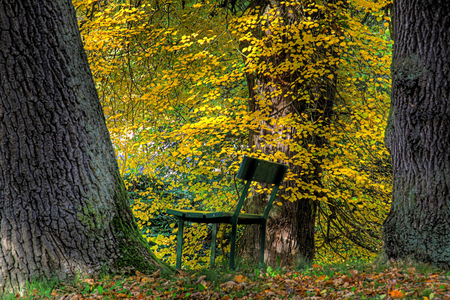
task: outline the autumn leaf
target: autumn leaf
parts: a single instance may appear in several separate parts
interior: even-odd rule
[[[227,282],[220,284],[220,287],[223,289],[229,290],[235,286],[236,285],[238,284],[234,281],[227,281]]]
[[[405,294],[401,291],[397,290],[393,290],[390,292],[390,296],[395,299],[401,299],[405,297]]]
[[[141,280],[141,282],[146,283],[150,282],[154,282],[155,280],[154,278],[144,277],[142,277]]]
[[[233,280],[234,280],[234,282],[238,283],[242,283],[247,281],[248,279],[249,278],[242,276],[244,275],[236,275]]]
[[[95,279],[85,279],[82,281],[90,285],[93,285],[95,281],[93,280]]]
[[[136,276],[139,278],[145,277],[146,275],[137,270],[136,271]]]

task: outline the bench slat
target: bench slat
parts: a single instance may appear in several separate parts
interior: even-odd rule
[[[166,213],[174,215],[183,218],[203,218],[210,219],[227,217],[231,218],[234,214],[234,212],[219,212],[205,211],[187,210],[183,210],[167,209]],[[263,215],[261,214],[254,214],[240,213],[238,219],[241,220],[245,220],[243,219],[252,220],[263,219]]]

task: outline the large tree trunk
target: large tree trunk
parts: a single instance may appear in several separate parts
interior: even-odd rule
[[[48,278],[52,276],[65,279],[76,274],[84,275],[97,273],[103,269],[119,270],[126,266],[148,272],[157,268],[165,268],[153,255],[138,229],[128,205],[128,198],[118,168],[100,104],[82,44],[73,7],[70,0],[0,0],[0,238],[0,294],[10,291],[16,291],[28,280],[38,277]]]
[[[265,249],[266,264],[276,265],[278,257],[282,264],[295,264],[297,259],[313,260],[315,255],[315,244],[314,239],[316,215],[316,203],[314,199],[325,195],[305,190],[297,182],[321,185],[322,161],[322,156],[318,155],[306,172],[301,166],[291,162],[297,160],[299,153],[294,149],[299,147],[309,150],[311,144],[319,150],[328,142],[320,131],[305,139],[301,132],[297,132],[297,128],[284,126],[285,142],[274,145],[266,137],[275,134],[281,134],[279,124],[272,125],[267,122],[262,122],[260,130],[250,132],[250,146],[255,152],[259,150],[265,154],[283,153],[288,160],[280,162],[287,163],[294,179],[285,181],[276,201],[282,202],[282,207],[274,206],[269,216]],[[332,115],[336,89],[336,67],[332,62],[325,67],[334,78],[323,77],[316,80],[305,80],[303,85],[295,82],[304,76],[301,66],[294,72],[267,75],[247,73],[247,80],[251,102],[249,108],[251,112],[261,111],[260,100],[264,100],[272,113],[271,118],[277,120],[292,114],[292,119],[301,119],[301,114],[305,113],[312,122],[322,119],[321,128],[328,126]],[[260,229],[258,226],[247,226],[240,242],[241,252],[248,257],[258,258]],[[245,204],[245,210],[251,213],[261,213],[267,203],[267,194],[255,194]],[[292,61],[291,56],[302,54],[301,49],[296,52],[289,53],[285,52],[263,59],[275,66],[280,65],[287,61]],[[315,54],[312,58],[314,62],[338,56],[336,52],[330,48],[317,47]],[[266,9],[266,15],[268,10],[276,5],[280,11],[280,15],[287,15],[286,25],[298,20],[297,16],[285,13],[290,9],[274,0]],[[292,196],[292,191],[288,187],[298,188],[298,193],[308,193],[312,197],[298,199],[293,202],[289,201]],[[301,93],[306,91],[308,98],[302,98]],[[317,13],[314,18],[321,19],[321,15]],[[310,63],[306,58],[302,65]],[[271,130],[263,129],[265,126]],[[271,35],[266,30],[265,34]]]
[[[398,259],[411,258],[445,267],[450,267],[450,93],[450,3],[446,0],[395,0],[394,5],[394,48],[392,70],[392,100],[385,141],[392,158],[394,183],[391,210],[383,226],[384,251],[388,258]]]

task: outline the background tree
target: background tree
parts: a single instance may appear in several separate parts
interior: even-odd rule
[[[147,271],[165,268],[155,257],[142,237],[129,207],[128,197],[119,172],[103,114],[80,37],[74,8],[70,1],[21,0],[0,2],[1,49],[0,54],[0,234],[2,241],[0,245],[0,294],[10,291],[16,291],[31,279],[56,277],[63,279],[77,275],[90,275],[100,272],[104,269],[121,270],[126,267]]]
[[[391,108],[386,133],[386,145],[391,153],[394,179],[392,205],[388,216],[383,224],[384,242],[383,248],[388,258],[398,259],[403,258],[410,258],[448,268],[450,264],[450,217],[448,207],[450,203],[450,118],[450,17],[450,3],[446,1],[416,1],[396,0],[394,4],[394,48],[392,68],[392,87]]]
[[[281,3],[271,2],[257,2],[259,7],[254,14],[259,21],[259,27],[251,26],[243,20],[241,27],[254,29],[242,39],[244,49],[250,98],[250,111],[257,112],[264,116],[258,128],[251,130],[249,140],[254,153],[290,164],[290,173],[280,194],[281,207],[274,209],[269,222],[266,252],[267,262],[274,265],[279,257],[284,262],[302,257],[308,260],[314,259],[317,209],[322,218],[325,238],[321,237],[321,245],[330,247],[337,246],[332,242],[338,235],[344,235],[354,243],[371,252],[377,252],[377,232],[365,227],[361,221],[370,219],[368,212],[360,213],[359,209],[343,206],[342,195],[335,197],[337,185],[347,185],[349,180],[338,180],[339,170],[334,169],[340,159],[334,141],[339,140],[338,144],[356,144],[354,140],[350,142],[336,127],[344,125],[342,121],[349,121],[341,107],[348,107],[351,111],[357,107],[357,101],[352,103],[342,96],[348,93],[345,83],[348,79],[349,67],[359,65],[359,71],[349,73],[359,82],[370,81],[383,73],[382,66],[369,57],[366,61],[357,56],[350,59],[347,54],[356,51],[374,37],[366,23],[371,24],[373,32],[379,31],[375,21],[379,16],[383,3],[379,3],[363,10],[342,1],[285,1]],[[249,257],[256,257],[258,252],[257,228],[248,226],[241,241],[243,251],[250,253]],[[264,206],[265,194],[258,194],[251,198],[246,204],[246,210],[257,212]],[[374,87],[368,83],[364,88],[358,88],[360,101],[365,102],[366,96],[372,103]],[[356,199],[367,196],[351,187],[347,192],[353,194],[350,198]],[[377,40],[371,52],[379,51],[383,44]],[[362,128],[358,124],[359,134],[356,139],[361,141]],[[366,177],[365,182],[373,181],[361,172],[358,178]],[[341,232],[329,234],[330,226]],[[361,113],[367,117],[363,111],[369,108],[362,108]],[[369,110],[376,109],[371,103]],[[330,169],[329,163],[336,164]],[[353,18],[348,18],[348,14],[353,14]],[[372,133],[371,139],[377,135]]]
[[[321,199],[327,195],[321,190],[322,162],[324,155],[317,155],[308,167],[302,167],[299,163],[302,150],[307,150],[312,148],[321,149],[328,143],[325,133],[331,121],[336,94],[336,69],[338,62],[339,48],[329,44],[305,45],[298,40],[310,38],[314,39],[326,37],[338,41],[344,30],[333,30],[341,27],[335,21],[343,18],[338,12],[346,11],[343,1],[337,6],[334,1],[326,1],[316,6],[315,1],[289,2],[258,2],[260,16],[267,21],[263,30],[259,30],[258,34],[263,42],[259,48],[265,49],[264,54],[256,57],[264,63],[265,69],[258,66],[250,69],[247,73],[247,81],[250,96],[249,105],[252,112],[268,110],[271,117],[277,120],[290,119],[289,123],[298,125],[281,127],[279,122],[264,121],[257,130],[251,130],[249,138],[250,146],[254,151],[275,157],[289,163],[291,179],[284,183],[284,190],[279,193],[282,204],[277,213],[272,214],[268,227],[266,255],[268,264],[275,264],[277,257],[282,257],[284,262],[300,257],[312,262],[315,254],[315,224],[317,205],[316,199]],[[260,229],[255,226],[247,226],[241,242],[243,251],[248,252],[250,257],[256,257],[259,251],[258,232],[253,232]],[[267,194],[255,195],[245,203],[246,209],[252,213],[261,212],[267,199]],[[301,127],[306,123],[316,124],[317,128],[308,136],[304,138]],[[296,198],[296,191],[304,194],[308,185],[317,185],[316,191],[308,193],[311,197]],[[273,144],[273,132],[285,134],[283,141]],[[290,26],[302,25],[308,17],[312,25],[292,30]],[[305,78],[305,74],[312,73],[312,68],[317,68],[321,75]],[[328,27],[324,26],[315,27],[315,22],[329,23]],[[252,59],[246,59],[248,65],[255,65]],[[250,45],[244,38],[243,43]]]

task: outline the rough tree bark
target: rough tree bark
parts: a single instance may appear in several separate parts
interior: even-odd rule
[[[335,75],[333,80],[326,77],[310,81],[306,84],[294,83],[302,76],[302,70],[269,76],[247,74],[247,81],[250,97],[249,109],[252,113],[261,109],[258,104],[261,97],[271,100],[270,111],[274,112],[270,118],[277,119],[290,114],[298,117],[303,113],[308,114],[313,122],[321,119],[325,121],[321,125],[326,127],[331,119],[336,95],[336,66],[330,64],[328,68],[329,74]],[[315,255],[315,244],[314,240],[316,213],[316,202],[311,198],[304,198],[293,202],[282,199],[282,195],[289,199],[292,191],[285,191],[289,187],[295,187],[301,189],[293,179],[284,183],[277,200],[283,203],[282,207],[274,206],[271,211],[268,222],[265,250],[266,264],[276,265],[278,256],[283,264],[295,264],[297,259],[313,260]],[[273,154],[278,151],[284,153],[289,160],[299,154],[285,144],[271,145],[265,140],[265,136],[273,134],[264,130],[250,132],[249,142],[254,151],[260,150],[266,154]],[[259,244],[260,228],[256,226],[246,226],[243,236],[240,241],[241,253],[251,258],[259,257]],[[295,128],[286,129],[286,139],[289,143],[300,145],[305,149],[309,148],[308,143],[320,149],[328,142],[325,137],[314,134],[306,141],[301,133],[297,133]],[[314,182],[321,185],[321,156],[317,156],[316,160],[312,162],[311,173],[306,176],[302,174],[302,167],[288,162],[290,172],[305,182]],[[251,213],[261,213],[267,203],[267,196],[263,194],[254,196],[245,202],[245,210]],[[277,1],[267,3],[265,13],[275,6],[282,10],[281,15],[285,15],[287,24],[298,20],[298,16],[285,13],[288,9]],[[317,47],[315,61],[338,55],[331,48]],[[287,53],[281,53],[272,57],[264,58],[275,66],[291,59]],[[304,91],[308,92],[312,105],[308,104],[299,94]],[[281,92],[276,96],[268,97],[274,91]],[[322,197],[326,195],[315,193],[315,197]],[[322,17],[318,12],[314,17],[318,19]],[[264,123],[265,126],[275,128],[269,124]],[[309,63],[305,60],[304,64]]]
[[[391,154],[393,167],[393,196],[390,212],[383,225],[384,252],[388,258],[397,259],[411,258],[418,261],[427,262],[446,268],[450,268],[450,103],[450,2],[443,0],[395,0],[394,5],[394,47],[392,69],[392,86],[391,109],[385,136],[386,145]]]
[[[0,239],[0,295],[10,291],[17,291],[26,281],[37,277],[67,279],[76,274],[86,275],[96,273],[104,269],[117,270],[129,267],[149,272],[158,268],[167,268],[157,260],[140,234],[128,204],[128,197],[120,176],[112,145],[79,33],[74,9],[70,0],[0,0]]]

